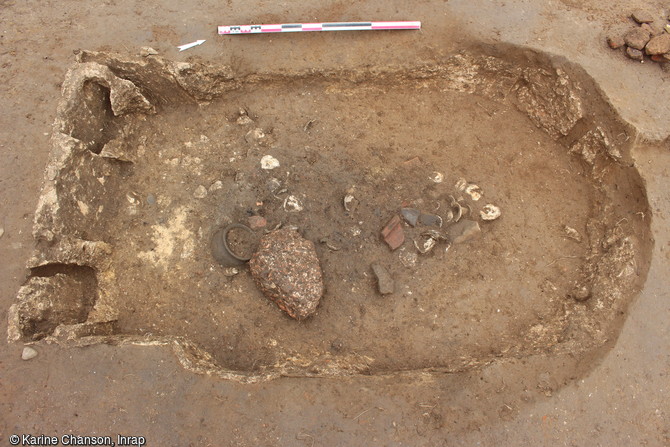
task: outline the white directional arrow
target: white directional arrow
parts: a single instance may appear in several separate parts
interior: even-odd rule
[[[197,41],[182,45],[178,46],[180,52],[194,47],[200,45],[206,41],[207,40],[197,40]]]

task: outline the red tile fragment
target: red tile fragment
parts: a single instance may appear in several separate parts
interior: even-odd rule
[[[398,215],[394,215],[393,217],[383,229],[382,228],[381,234],[385,241],[389,246],[393,250],[394,250],[401,246],[404,242],[405,238],[400,217]]]

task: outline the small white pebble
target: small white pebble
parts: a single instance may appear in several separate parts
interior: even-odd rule
[[[276,168],[280,166],[280,164],[278,160],[272,156],[270,155],[266,155],[261,158],[261,165],[262,169],[267,170],[271,170]]]
[[[200,199],[204,198],[207,196],[208,192],[206,188],[202,185],[201,185],[197,187],[193,194],[195,198]]]
[[[21,357],[24,360],[29,360],[35,358],[38,354],[36,350],[31,347],[26,346],[23,349]]]

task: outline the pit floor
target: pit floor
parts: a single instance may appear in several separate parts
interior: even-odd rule
[[[569,239],[563,230],[567,224],[585,235],[591,205],[598,195],[578,159],[542,131],[512,105],[475,95],[444,90],[439,79],[383,85],[372,79],[354,86],[334,80],[285,82],[249,86],[207,106],[179,108],[150,117],[128,138],[131,147],[141,148],[119,189],[92,206],[124,204],[107,212],[109,240],[116,249],[112,255],[119,291],[119,333],[185,336],[209,352],[225,368],[245,371],[270,369],[296,358],[316,364],[365,357],[371,372],[440,367],[455,371],[512,352],[528,355],[525,341],[535,326],[560,326],[572,284],[577,280],[590,246]],[[234,222],[246,223],[250,214],[263,215],[270,229],[279,224],[297,227],[306,238],[315,242],[327,289],[315,316],[301,323],[291,321],[260,293],[246,268],[229,279],[210,254],[210,237],[216,229]],[[418,256],[413,242],[432,227],[403,225],[406,242],[393,253],[380,238],[380,230],[403,205],[443,217],[445,229],[452,196],[473,211],[462,218],[476,220],[482,228],[481,236],[461,245],[438,244],[431,252]],[[394,278],[396,293],[380,297],[370,264],[384,265]],[[489,202],[501,207],[505,216],[493,222],[481,221],[480,210]],[[484,195],[476,201],[454,185],[462,178],[478,184]],[[260,159],[269,153],[281,163],[273,170],[262,170]],[[253,117],[249,124],[237,124],[242,104]],[[283,205],[290,195],[300,200],[301,211]],[[348,213],[343,207],[343,197],[350,192],[355,197]],[[202,185],[210,191],[205,197],[194,192]],[[252,138],[254,129],[263,129],[264,138]],[[128,195],[139,198],[131,204],[124,200]],[[146,203],[154,195],[156,204]]]
[[[642,146],[634,155],[647,184],[656,243],[647,285],[633,305],[621,335],[595,368],[586,371],[557,392],[552,392],[552,374],[566,365],[545,365],[546,371],[534,371],[534,380],[518,380],[533,364],[495,365],[476,373],[441,377],[328,380],[285,379],[258,385],[242,385],[191,374],[181,368],[168,349],[100,346],[74,350],[41,345],[38,358],[25,363],[20,360],[21,345],[1,345],[0,434],[4,439],[14,433],[134,434],[147,436],[152,445],[476,445],[667,445],[669,441],[667,401],[670,337],[667,325],[670,249],[668,226],[670,153],[666,144]],[[279,3],[273,5],[231,1],[224,9],[219,2],[173,3],[152,10],[121,0],[103,3],[93,10],[79,2],[4,2],[2,10],[2,111],[0,117],[2,224],[5,232],[0,241],[0,251],[5,261],[0,267],[0,333],[6,331],[6,310],[27,273],[22,264],[30,255],[32,218],[49,147],[48,140],[61,82],[75,48],[130,50],[149,44],[171,58],[201,58],[232,64],[242,73],[270,64],[299,67],[360,65],[425,60],[457,48],[465,32],[546,49],[584,65],[626,117],[654,139],[667,137],[667,100],[659,100],[659,85],[668,77],[656,65],[632,63],[602,45],[606,28],[618,25],[634,6],[661,7],[660,2],[577,2],[468,1],[430,2],[409,6],[404,2],[313,3],[308,9]],[[250,37],[246,40],[221,39],[213,34],[217,24],[298,20],[362,20],[371,18],[424,20],[422,33],[343,34]],[[176,53],[175,45],[206,37],[206,44],[191,52]]]

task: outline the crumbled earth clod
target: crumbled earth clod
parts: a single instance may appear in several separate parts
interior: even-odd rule
[[[652,22],[654,23],[645,23],[640,26],[643,29],[647,31],[651,34],[652,37],[657,36],[663,33],[664,32],[663,25],[657,22]]]
[[[617,49],[622,47],[625,45],[625,41],[623,37],[624,36],[616,35],[612,35],[607,37],[607,43],[609,47],[613,49]]]
[[[663,34],[652,38],[647,44],[645,48],[646,54],[651,55],[660,55],[665,54],[670,52],[670,34]]]
[[[645,29],[639,28],[635,28],[630,31],[624,35],[624,40],[628,47],[638,50],[643,50],[649,41],[651,37],[651,33]]]
[[[629,46],[626,50],[626,55],[631,59],[637,61],[643,61],[644,59],[644,53],[640,50],[630,47]]]
[[[623,48],[626,56],[634,61],[644,62],[646,54],[653,61],[659,63],[665,71],[669,67],[667,58],[670,54],[670,25],[666,16],[656,16],[647,11],[636,11],[630,16],[640,25],[632,29],[620,37],[615,34],[608,35],[607,40],[608,45],[613,49]]]
[[[446,231],[450,241],[454,244],[464,243],[477,237],[481,232],[481,228],[477,222],[469,220],[461,220],[461,221],[450,226]]]
[[[636,22],[640,24],[653,22],[655,19],[654,15],[650,12],[645,10],[635,10],[631,15],[631,16]]]
[[[263,294],[291,317],[298,320],[302,320],[314,314],[324,291],[322,272],[313,242],[303,238],[297,231],[289,229],[279,229],[267,235],[262,238],[258,249],[249,262],[251,274]]]
[[[38,355],[38,353],[34,348],[27,346],[23,348],[21,359],[26,360],[30,360],[34,358]]]
[[[382,229],[381,234],[384,240],[392,250],[399,248],[404,242],[405,238],[404,233],[401,222],[400,217],[396,215],[394,215],[387,225]]]
[[[417,223],[421,213],[418,209],[412,208],[402,208],[401,213],[403,217],[407,223],[414,227]]]
[[[392,294],[394,291],[394,282],[392,277],[386,268],[376,263],[372,263],[371,267],[377,279],[378,289],[381,295]]]

